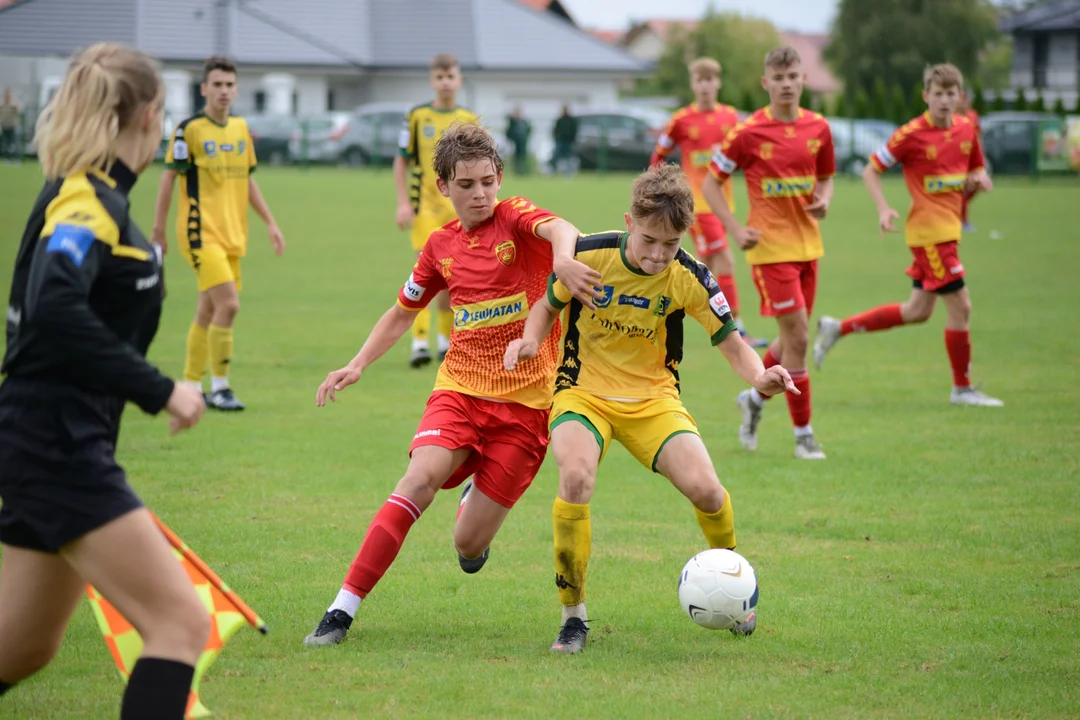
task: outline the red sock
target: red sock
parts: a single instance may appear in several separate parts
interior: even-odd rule
[[[422,512],[412,500],[396,493],[391,496],[374,517],[356,557],[350,566],[342,587],[364,599],[384,574],[396,557],[408,532]]]
[[[957,387],[970,387],[970,371],[971,353],[970,332],[966,330],[956,330],[944,329],[945,342],[953,375],[953,384]]]
[[[763,357],[763,363],[765,368],[767,369],[773,366],[780,364],[780,360],[775,355],[771,346],[770,346]]]
[[[726,299],[731,310],[733,316],[737,317],[740,315],[738,293],[735,279],[733,275],[719,275],[715,278]]]
[[[795,427],[803,427],[809,425],[811,420],[811,388],[809,375],[805,368],[798,369],[788,369],[794,384],[801,394],[785,393],[791,418]]]
[[[884,330],[904,324],[900,304],[890,304],[877,307],[857,315],[844,319],[841,324],[841,337],[855,332],[872,332]]]

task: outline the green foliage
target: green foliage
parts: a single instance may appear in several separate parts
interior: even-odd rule
[[[1029,107],[1025,92],[1025,91],[1021,89],[1017,91],[1017,97],[1012,106],[1012,109],[1016,111],[1027,111]]]
[[[865,91],[859,90],[855,95],[853,108],[850,116],[855,119],[866,119],[870,117],[870,103],[869,98]]]
[[[1080,115],[1080,94],[1078,94],[1073,106],[1071,114],[1076,115]]]
[[[900,124],[907,122],[914,113],[909,110],[904,91],[901,85],[894,85],[892,90],[891,101],[888,114],[886,117],[895,123]]]
[[[987,109],[984,92],[981,84],[976,81],[972,86],[970,91],[970,106],[980,115],[985,114]]]
[[[780,44],[780,37],[775,27],[767,20],[748,18],[733,12],[718,13],[710,9],[695,29],[689,32],[678,28],[674,30],[652,76],[639,81],[635,88],[635,94],[673,96],[685,103],[692,101],[693,95],[689,85],[688,63],[698,57],[707,56],[719,60],[723,67],[723,84],[720,96],[725,103],[738,104],[756,90],[758,99],[749,110],[763,105],[759,80],[763,72],[762,61],[768,51]]]
[[[1003,36],[998,39],[990,42],[982,51],[979,63],[973,79],[983,87],[996,90],[1006,89],[1009,85],[1009,77],[1012,65],[1013,55],[1013,45],[1011,37]]]
[[[921,80],[926,63],[953,62],[966,75],[974,76],[983,48],[1002,37],[997,25],[998,11],[986,0],[841,0],[832,28],[832,40],[826,51],[825,58],[848,88],[871,88],[879,77],[888,85],[899,84],[908,87]]]
[[[1062,97],[1059,95],[1055,102],[1053,106],[1052,112],[1059,116],[1064,116],[1067,114],[1065,106]]]
[[[997,92],[991,105],[992,111],[997,112],[1005,111],[1007,109],[1007,105],[1003,95],[1001,92]]]
[[[919,115],[926,110],[926,103],[923,97],[923,84],[921,78],[912,87],[908,109],[909,113],[909,118]]]
[[[767,95],[762,91],[755,93],[750,87],[746,88],[738,105],[738,109],[748,112],[753,112],[767,103]]]
[[[883,119],[888,116],[889,108],[889,104],[885,82],[882,77],[877,77],[874,82],[870,100],[869,117],[876,119]]]
[[[1029,109],[1034,112],[1045,112],[1046,110],[1045,101],[1042,93],[1040,89],[1036,89],[1034,101],[1030,104]]]
[[[844,118],[848,116],[849,112],[846,94],[842,92],[836,96],[833,108],[832,107],[831,115],[837,117]]]

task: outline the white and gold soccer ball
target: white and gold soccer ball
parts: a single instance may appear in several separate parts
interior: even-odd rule
[[[685,565],[680,576],[678,590],[679,599],[683,609],[696,624],[709,629],[731,629],[743,622],[753,613],[758,600],[758,586],[754,569],[744,557],[734,551],[723,549],[710,549],[696,555]]]

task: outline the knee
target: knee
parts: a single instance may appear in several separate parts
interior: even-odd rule
[[[396,487],[395,492],[412,500],[421,510],[425,510],[432,502],[436,493],[446,481],[445,477],[440,476],[426,468],[410,466]]]
[[[480,529],[466,526],[459,522],[454,531],[454,542],[456,551],[462,556],[469,559],[478,558],[489,547],[492,539],[487,533]]]
[[[214,307],[214,318],[219,321],[218,324],[231,324],[238,313],[240,308],[240,302],[238,297],[234,297],[218,303]]]
[[[929,320],[932,315],[934,307],[923,303],[912,303],[902,306],[901,313],[905,323],[910,324],[920,324]]]
[[[59,650],[62,640],[62,635],[54,638],[50,637],[35,642],[32,646],[22,647],[5,647],[5,658],[0,679],[7,683],[12,684],[22,681],[46,667],[55,657]]]
[[[710,515],[719,511],[723,506],[726,494],[714,471],[710,470],[700,472],[691,482],[688,486],[685,494],[697,510]]]
[[[958,324],[967,325],[970,320],[972,309],[970,298],[966,296],[958,297],[949,304],[948,309],[952,324]]]
[[[177,602],[169,605],[155,608],[159,611],[148,627],[137,629],[147,645],[154,645],[157,652],[164,650],[171,651],[178,659],[182,658],[194,664],[205,649],[211,628],[209,613],[197,595],[193,591],[182,598],[176,598]]]
[[[576,460],[560,466],[560,476],[559,497],[568,502],[576,504],[584,504],[590,501],[595,481],[595,469],[586,460]]]

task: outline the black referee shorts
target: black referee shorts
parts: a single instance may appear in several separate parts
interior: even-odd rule
[[[122,401],[71,386],[15,377],[7,379],[0,388],[0,543],[50,553],[142,505],[114,456]]]

